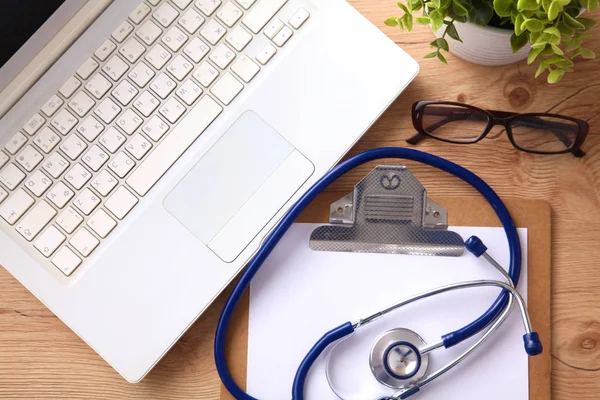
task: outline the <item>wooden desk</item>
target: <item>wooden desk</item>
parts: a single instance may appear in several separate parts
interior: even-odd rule
[[[542,79],[533,80],[534,67],[521,63],[504,67],[478,67],[448,55],[450,66],[444,66],[435,60],[421,58],[430,51],[428,44],[433,36],[427,28],[418,26],[413,33],[403,33],[383,25],[384,18],[399,13],[394,0],[350,0],[353,5],[421,63],[421,74],[355,147],[350,154],[380,146],[406,146],[404,139],[413,133],[409,108],[414,101],[424,99],[455,100],[483,107],[503,110],[557,112],[588,120],[592,128],[584,148],[589,154],[580,160],[570,156],[538,156],[516,151],[504,136],[474,145],[453,146],[430,140],[422,143],[419,148],[453,160],[477,173],[503,196],[546,199],[553,208],[553,342],[551,348],[553,359],[553,399],[597,399],[600,392],[600,212],[600,107],[598,99],[600,88],[600,60],[581,61],[575,67],[577,72],[566,76],[560,84],[551,86]],[[0,268],[0,398],[121,399],[218,399],[220,387],[212,358],[214,328],[223,300],[222,296],[175,346],[150,375],[138,385],[129,385],[25,289],[4,270]],[[407,163],[433,195],[464,195],[467,189],[455,179],[443,177],[428,167]],[[335,184],[333,189],[350,191],[355,181],[367,173],[372,166],[364,166]],[[589,46],[600,55],[600,28],[596,28]],[[331,21],[344,30],[343,21]],[[592,17],[600,20],[600,12],[595,12]]]

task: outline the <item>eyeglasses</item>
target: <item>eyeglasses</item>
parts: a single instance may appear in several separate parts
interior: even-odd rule
[[[581,157],[586,154],[580,149],[589,131],[589,126],[587,122],[566,116],[542,113],[521,114],[517,113],[497,111],[488,111],[464,104],[451,102],[431,101],[420,101],[413,104],[412,113],[413,124],[418,133],[406,141],[411,144],[417,144],[427,136],[446,142],[460,144],[468,144],[475,143],[485,138],[494,126],[499,125],[504,127],[509,138],[514,147],[525,152],[540,154],[558,154],[571,152],[575,157]]]

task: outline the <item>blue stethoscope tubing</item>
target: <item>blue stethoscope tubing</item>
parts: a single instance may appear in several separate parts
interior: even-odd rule
[[[399,148],[378,148],[360,153],[339,164],[328,172],[303,194],[284,216],[264,242],[247,266],[231,293],[223,309],[217,326],[214,347],[214,353],[217,370],[223,383],[230,393],[238,400],[257,400],[239,387],[231,375],[226,362],[226,336],[234,309],[253,278],[276,245],[299,215],[325,188],[347,172],[365,163],[380,159],[397,158],[415,161],[432,166],[456,176],[472,186],[487,200],[496,213],[504,229],[509,245],[510,260],[508,272],[515,286],[517,286],[521,270],[521,247],[516,227],[506,207],[500,198],[489,185],[475,174],[461,166],[443,158],[413,149]],[[328,332],[313,346],[300,365],[293,383],[292,394],[293,400],[302,400],[304,385],[309,369],[322,351],[330,344],[354,331],[353,325],[348,322]],[[476,320],[458,330],[442,336],[444,347],[449,348],[471,337],[486,328],[506,307],[509,294],[504,289],[489,309]]]

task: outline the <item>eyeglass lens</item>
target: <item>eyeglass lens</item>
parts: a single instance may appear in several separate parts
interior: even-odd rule
[[[422,110],[422,125],[425,131],[430,135],[437,138],[457,143],[470,143],[476,141],[484,132],[489,122],[489,116],[477,109],[465,106],[445,104],[428,104]]]
[[[511,120],[510,127],[515,145],[524,150],[546,153],[556,153],[571,149],[578,135],[579,127],[576,122],[566,119],[542,115],[523,115]]]

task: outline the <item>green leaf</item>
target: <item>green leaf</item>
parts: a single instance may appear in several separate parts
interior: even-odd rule
[[[528,30],[532,32],[539,32],[543,31],[544,27],[544,23],[541,21],[537,19],[525,19],[521,27],[524,30]]]
[[[390,17],[384,21],[384,24],[391,27],[395,27],[399,25],[399,22],[397,18],[395,17]]]
[[[581,55],[583,58],[590,59],[594,59],[596,58],[596,54],[591,50],[586,48],[581,48]]]
[[[404,25],[409,32],[412,31],[413,25],[413,17],[411,14],[407,14],[403,17],[403,21]]]
[[[549,73],[547,81],[551,84],[559,82],[561,80],[565,73],[565,71],[559,69],[555,69],[557,70],[554,70]]]
[[[513,53],[515,53],[521,49],[528,43],[529,39],[529,37],[527,33],[523,33],[523,34],[519,36],[515,34],[512,34],[510,40],[511,46]]]
[[[448,63],[444,56],[439,52],[437,53],[437,57],[442,63],[447,64],[448,64]]]
[[[567,45],[567,51],[572,51],[581,47],[582,43],[582,40],[580,39],[571,39]]]
[[[406,13],[409,13],[409,11],[407,7],[403,4],[399,2],[398,1],[397,6],[401,9]]]
[[[525,19],[524,15],[521,13],[519,13],[516,18],[514,24],[515,30],[514,28],[516,36],[517,35],[521,35],[524,31],[522,28],[523,23]]]
[[[431,22],[431,26],[433,31],[436,32],[444,25],[444,18],[442,14],[438,11],[437,10],[433,10],[430,14]]]
[[[412,8],[413,12],[416,11],[420,10],[423,6],[423,2],[420,0],[413,0],[412,3]]]
[[[511,12],[513,8],[513,4],[511,0],[494,0],[493,3],[493,7],[498,16],[503,17],[509,17],[511,16]]]
[[[430,0],[431,5],[436,9],[438,9],[439,11],[441,4],[441,0]]]
[[[459,16],[467,16],[469,13],[468,9],[463,5],[460,1],[454,0],[452,4],[452,8],[455,14]]]
[[[561,11],[562,13],[563,7],[558,2],[554,1],[555,2],[552,2],[548,10],[548,18],[550,21],[554,21],[558,16]]]
[[[538,43],[539,38],[543,37],[541,32],[531,32],[530,35],[530,42],[533,43],[531,44]]]
[[[546,67],[544,63],[540,63],[537,70],[535,74],[535,78],[539,77],[546,69]]]
[[[453,0],[441,0],[440,3],[440,9],[443,10],[448,10],[452,1]]]
[[[539,6],[536,0],[518,0],[517,5],[517,10],[520,11],[529,10],[534,11],[539,9]]]
[[[577,19],[573,17],[568,13],[563,13],[563,21],[570,27],[577,30],[581,30],[585,29],[585,25],[577,20]]]
[[[532,64],[538,56],[545,48],[546,47],[540,47],[536,48],[532,48],[529,53],[528,56],[527,62],[528,64]]]
[[[590,30],[596,26],[597,25],[597,21],[592,19],[579,17],[580,18],[576,18],[577,21],[584,25],[585,28],[583,29],[586,31]]]
[[[431,19],[427,16],[418,16],[420,17],[416,17],[415,21],[419,24],[425,25],[429,25],[431,23]]]
[[[599,5],[599,1],[597,0],[587,0],[587,4],[585,8],[589,11],[594,11],[597,9]]]
[[[408,10],[408,13],[412,14],[413,11],[412,6],[412,2],[409,0],[406,1],[406,6]]]
[[[562,21],[560,22],[559,22],[557,26],[562,35],[572,35],[575,31],[575,30]]]
[[[451,24],[447,26],[446,31],[447,35],[451,38],[460,42],[462,42],[462,40],[459,35],[454,24]]]
[[[561,56],[565,54],[564,53],[557,45],[553,44],[550,45],[554,53]]]
[[[487,0],[471,0],[471,7],[466,7],[470,9],[469,17],[472,21],[479,25],[484,26],[488,25],[490,21],[494,15],[494,11],[493,6],[491,1]]]
[[[443,38],[438,38],[430,43],[430,46],[433,47],[447,51],[449,51],[449,46],[447,40]]]
[[[423,57],[426,59],[433,58],[435,58],[437,56],[438,52],[437,51],[435,52],[430,53]]]
[[[548,34],[553,35],[559,38],[561,38],[561,33],[558,28],[554,27],[545,28],[543,32]]]

